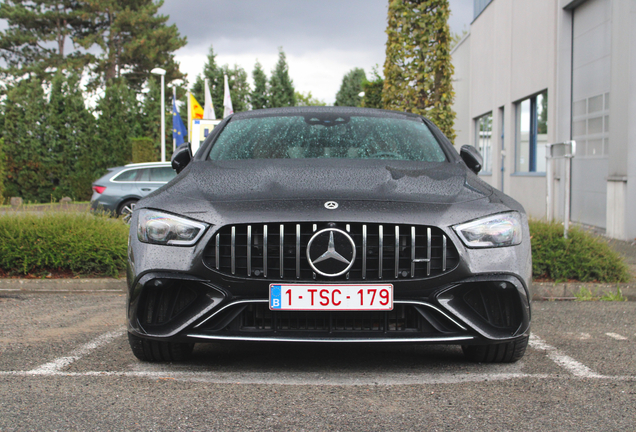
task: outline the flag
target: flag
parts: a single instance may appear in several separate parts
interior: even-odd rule
[[[203,119],[204,110],[191,93],[190,94],[191,118],[194,119]]]
[[[232,114],[233,114],[233,110],[228,81],[228,79],[227,75],[224,75],[224,115],[223,113],[224,118]]]
[[[177,110],[176,103],[176,99],[173,98],[173,113],[172,111],[173,119],[173,131],[172,129],[173,137],[174,141],[175,139],[176,146],[179,146],[185,142],[185,136],[187,135],[187,131],[185,126]]]
[[[205,95],[203,119],[216,119],[214,108],[208,83],[208,79],[205,79],[204,84],[204,95]]]

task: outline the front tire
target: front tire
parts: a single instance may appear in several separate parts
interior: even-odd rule
[[[194,343],[181,343],[157,341],[141,338],[128,332],[129,344],[134,355],[140,360],[146,362],[176,362],[185,361],[191,358]]]
[[[485,363],[512,363],[518,361],[524,356],[528,343],[528,335],[518,340],[501,344],[491,345],[462,345],[463,354],[470,360],[474,362]]]

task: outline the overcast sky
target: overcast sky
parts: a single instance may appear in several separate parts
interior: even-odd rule
[[[181,34],[187,36],[188,44],[176,53],[176,58],[191,84],[202,71],[209,48],[212,44],[217,55],[217,64],[241,65],[251,75],[257,58],[269,77],[278,57],[278,47],[282,47],[286,55],[290,74],[297,91],[308,92],[329,104],[333,103],[344,74],[355,67],[363,67],[368,76],[374,66],[378,65],[381,73],[385,55],[387,7],[388,0],[166,0],[160,12],[170,16],[169,22],[176,24]],[[473,0],[450,0],[451,10],[450,26],[452,31],[457,33],[469,27],[473,12]]]

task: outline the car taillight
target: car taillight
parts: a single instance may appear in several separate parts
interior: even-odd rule
[[[92,186],[92,188],[96,193],[101,194],[105,191],[106,187],[102,186]]]

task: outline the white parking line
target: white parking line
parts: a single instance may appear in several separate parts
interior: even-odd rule
[[[35,369],[28,371],[27,374],[32,375],[50,375],[58,372],[72,363],[87,355],[96,349],[110,342],[116,338],[124,334],[124,329],[119,330],[103,334],[74,351],[68,356],[58,358],[51,362],[42,365]]]
[[[342,385],[346,386],[379,385],[454,384],[476,382],[498,381],[516,379],[575,379],[586,378],[610,380],[635,380],[636,376],[607,376],[599,374],[583,364],[564,354],[535,335],[531,335],[529,344],[533,349],[544,351],[551,360],[571,373],[570,377],[560,374],[530,374],[522,372],[523,362],[509,365],[487,365],[488,370],[474,373],[402,373],[398,372],[366,373],[287,372],[283,373],[259,372],[175,371],[168,365],[154,365],[135,362],[127,365],[133,371],[101,371],[67,372],[63,371],[67,366],[125,334],[125,329],[115,331],[103,334],[67,355],[28,371],[0,371],[0,376],[87,377],[121,377],[153,379],[170,379],[182,381],[227,384],[312,385]]]
[[[556,348],[546,343],[535,334],[531,334],[529,344],[532,348],[543,351],[546,351],[549,358],[560,366],[564,368],[577,377],[590,378],[605,378],[604,376],[596,373],[588,367],[568,356],[559,352]]]
[[[616,340],[623,341],[628,340],[628,338],[616,333],[609,332],[604,334]]]

